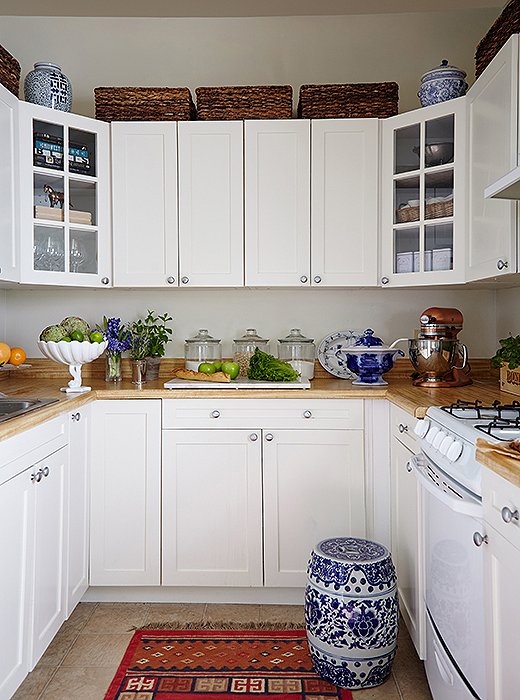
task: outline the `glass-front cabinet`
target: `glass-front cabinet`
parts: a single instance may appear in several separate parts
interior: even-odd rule
[[[21,282],[82,286],[109,286],[111,282],[111,247],[109,167],[109,125],[95,120],[26,103],[20,103],[20,162]]]
[[[384,286],[455,283],[464,281],[465,191],[466,150],[465,129],[465,99],[461,98],[383,120],[383,126],[381,250],[382,254],[380,283]]]

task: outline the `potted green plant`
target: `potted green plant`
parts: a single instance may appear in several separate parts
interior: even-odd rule
[[[128,330],[130,339],[129,352],[132,370],[132,382],[139,385],[146,381],[145,377],[146,369],[146,359],[149,353],[150,341],[149,328],[141,318],[128,325]]]
[[[165,355],[166,344],[171,341],[172,329],[167,325],[174,319],[167,313],[160,315],[154,312],[149,310],[143,322],[144,327],[147,329],[149,342],[147,359],[146,376],[147,381],[158,379],[161,358]]]
[[[500,369],[500,389],[513,394],[520,395],[520,335],[515,336],[510,336],[499,340],[500,347],[491,359],[492,366]]]

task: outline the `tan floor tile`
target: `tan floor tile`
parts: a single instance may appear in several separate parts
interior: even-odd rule
[[[302,629],[304,626],[304,610],[303,606],[297,605],[260,605],[260,618],[262,622],[269,622],[282,624],[284,623],[288,623],[301,625]]]
[[[143,622],[147,608],[146,603],[134,603],[114,604],[100,603],[96,608],[82,629],[82,633],[90,634],[113,633],[126,632],[141,626]]]
[[[66,620],[62,626],[62,628],[73,628],[80,632],[90,618],[98,605],[98,603],[79,603],[70,616],[68,620]]]
[[[352,691],[352,693],[354,700],[401,700],[400,693],[394,680],[391,675],[389,679],[382,684],[373,688],[356,691]]]
[[[173,625],[179,623],[180,630],[187,624],[192,626],[202,622],[206,604],[164,603],[165,604],[155,603],[151,603],[146,606],[144,619],[142,624],[145,625],[152,623],[151,630],[153,623],[162,624],[169,624]]]
[[[99,667],[77,668],[67,668],[61,667],[55,674],[41,698],[41,700],[103,700],[109,685],[112,679],[115,674],[115,670]]]
[[[134,633],[116,634],[85,634],[81,633],[62,662],[62,667],[109,667],[115,670],[120,662],[127,647]]]
[[[38,665],[27,677],[21,685],[16,693],[12,696],[12,700],[35,700],[40,697],[41,693],[55,672],[55,668],[45,668]]]
[[[415,673],[411,674],[402,674],[398,675],[394,674],[395,679],[403,700],[432,700],[432,697],[425,674],[423,670],[422,674]]]
[[[242,627],[249,622],[253,623],[257,625],[260,623],[260,605],[234,604],[207,604],[204,614],[203,621],[206,623],[214,623],[223,622],[228,625],[235,623],[239,623]]]
[[[75,628],[68,628],[63,625],[62,626],[45,652],[39,662],[38,666],[54,668],[59,666],[77,638],[79,633]]]

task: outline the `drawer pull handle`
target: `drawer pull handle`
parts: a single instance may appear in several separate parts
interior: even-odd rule
[[[215,410],[211,412],[211,417],[215,419],[220,417],[220,412],[219,410]]]
[[[305,410],[303,413],[303,417],[307,419],[311,418],[312,416],[312,412],[309,410]]]
[[[401,434],[407,432],[408,432],[409,428],[408,425],[405,425],[401,423],[398,425],[398,429]]]
[[[265,440],[270,442],[271,441],[272,441],[274,437],[272,433],[267,433],[265,436]]]
[[[487,544],[488,542],[488,537],[487,535],[483,535],[477,531],[473,533],[473,541],[475,545],[475,546],[479,547],[483,544]]]
[[[38,483],[41,481],[43,474],[42,469],[39,469],[37,472],[32,474],[31,476],[31,480],[34,484],[34,482]]]
[[[251,435],[250,433],[249,439],[253,442],[257,441],[258,437],[258,434],[256,433],[252,433]]]
[[[42,473],[43,477],[47,477],[49,475],[50,471],[49,467],[47,466],[46,466],[42,469]]]
[[[512,511],[508,506],[504,506],[501,511],[501,517],[505,523],[510,523],[514,520],[519,521],[519,513],[518,509]]]
[[[77,422],[79,422],[81,417],[80,413],[78,412],[74,413],[71,416],[72,421]]]
[[[410,473],[413,471],[413,468],[410,460],[406,464],[406,470],[409,474]]]

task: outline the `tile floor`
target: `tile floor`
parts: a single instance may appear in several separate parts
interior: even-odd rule
[[[81,603],[63,625],[41,660],[16,693],[12,700],[102,700],[133,634],[132,629],[150,623],[173,622],[190,623],[218,621],[237,622],[287,622],[303,624],[303,608],[296,606],[200,604],[133,604]],[[355,700],[431,700],[422,664],[418,659],[406,629],[402,624],[399,637],[399,645],[391,676],[385,684],[373,689],[353,692]]]

